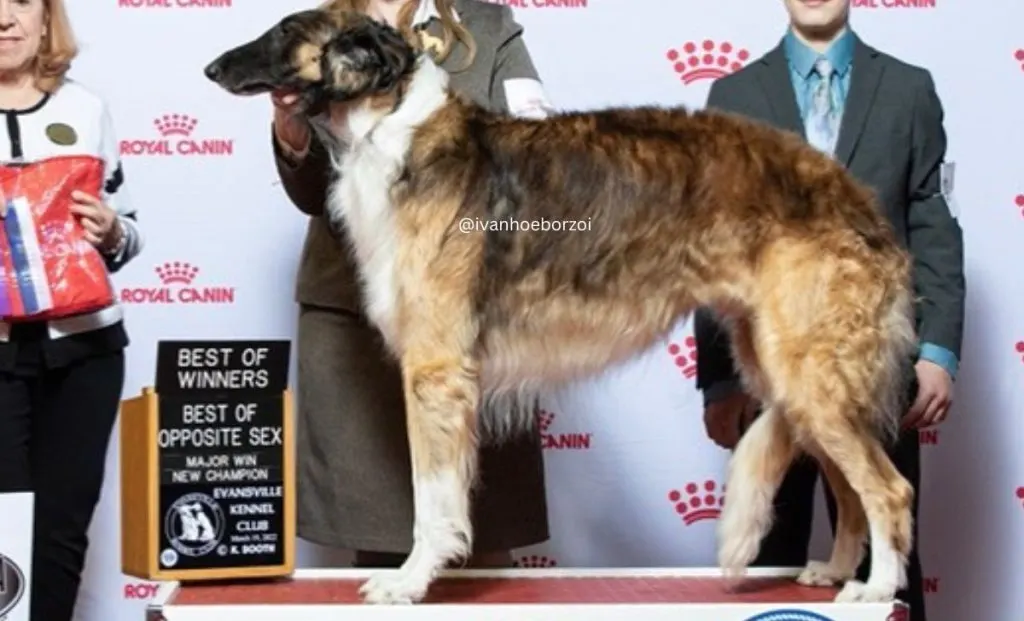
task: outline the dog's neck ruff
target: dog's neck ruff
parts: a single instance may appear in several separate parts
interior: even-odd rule
[[[355,107],[349,115],[348,126],[353,147],[365,140],[380,140],[384,134],[399,133],[413,129],[422,123],[441,107],[446,101],[448,96],[449,74],[426,55],[421,55],[403,94],[393,109],[374,108],[370,102]]]
[[[448,74],[425,56],[419,62],[410,80],[404,97],[395,108],[375,107],[370,100],[349,112],[347,122],[351,138],[348,146],[331,155],[339,175],[329,195],[327,211],[332,224],[343,224],[354,252],[363,288],[367,315],[380,331],[390,347],[397,350],[395,316],[398,293],[393,269],[400,241],[391,187],[405,166],[416,129],[448,102]]]

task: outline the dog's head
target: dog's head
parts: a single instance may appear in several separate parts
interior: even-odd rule
[[[319,102],[348,101],[391,90],[413,69],[417,56],[415,49],[393,28],[363,14],[318,9],[298,12],[286,17],[256,39],[224,52],[204,69],[205,76],[233,95],[253,95],[274,91],[290,91],[299,94],[302,107],[307,109]]]

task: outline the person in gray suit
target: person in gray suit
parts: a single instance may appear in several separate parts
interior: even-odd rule
[[[296,295],[300,307],[298,323],[297,432],[297,528],[299,537],[330,547],[356,551],[357,567],[398,567],[412,547],[413,515],[410,451],[407,438],[401,373],[396,361],[386,353],[382,338],[365,317],[360,284],[348,244],[333,233],[323,210],[332,171],[325,148],[313,137],[307,121],[293,113],[294,95],[274,94],[273,148],[278,172],[289,199],[310,218],[300,263]],[[450,73],[452,88],[482,105],[519,116],[545,116],[550,107],[523,38],[523,30],[508,7],[472,0],[331,0],[331,7],[363,12],[396,27]],[[474,552],[470,566],[511,566],[511,550],[543,542],[549,537],[542,449],[538,430],[504,446],[485,446],[481,454],[480,483],[473,502]]]
[[[798,134],[848,167],[853,176],[876,191],[880,206],[894,225],[898,237],[913,256],[915,293],[921,298],[915,313],[920,349],[917,360],[907,360],[907,374],[912,377],[908,411],[902,414],[903,432],[889,452],[899,470],[917,491],[920,483],[919,429],[942,423],[949,411],[961,348],[965,291],[962,233],[945,196],[952,191],[952,172],[945,160],[946,142],[942,107],[929,71],[898,60],[866,44],[849,28],[849,0],[785,0],[791,26],[779,45],[741,70],[714,82],[709,95],[707,107],[740,114]],[[708,308],[697,310],[694,320],[698,367],[697,384],[705,399],[704,419],[709,436],[723,448],[732,449],[760,408],[744,391],[731,357],[728,330]],[[814,490],[820,473],[814,461],[806,456],[792,466],[775,498],[775,523],[764,539],[755,566],[805,566],[813,519]],[[914,498],[914,546],[908,562],[908,587],[897,595],[911,606],[911,621],[926,620],[916,524],[918,501]],[[834,532],[836,515],[835,501],[826,486],[826,499]],[[867,559],[856,577],[867,579]]]

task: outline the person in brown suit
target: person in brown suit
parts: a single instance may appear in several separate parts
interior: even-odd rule
[[[300,264],[296,294],[299,305],[297,407],[298,533],[301,538],[326,546],[356,550],[356,567],[398,567],[412,548],[413,516],[411,470],[400,369],[385,351],[382,339],[363,314],[362,296],[353,259],[341,233],[334,233],[324,215],[324,202],[333,171],[325,151],[305,120],[292,113],[293,96],[274,94],[273,145],[278,173],[290,200],[310,218]],[[521,116],[544,115],[549,108],[539,78],[510,8],[477,0],[333,0],[329,5],[361,11],[397,27],[451,74],[452,87],[480,104]],[[544,542],[549,536],[543,460],[539,435],[531,434],[503,446],[487,446],[481,456],[480,486],[476,493],[473,514],[475,536],[473,566],[509,566],[512,549]]]

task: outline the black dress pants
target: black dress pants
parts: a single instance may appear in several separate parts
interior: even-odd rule
[[[106,453],[119,406],[124,377],[124,350],[81,357],[74,361],[54,368],[44,363],[45,330],[20,330],[15,326],[18,336],[16,361],[12,368],[0,371],[0,492],[32,491],[35,495],[32,566],[31,621],[72,621],[88,544],[87,533],[103,484]]]

